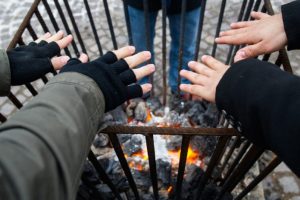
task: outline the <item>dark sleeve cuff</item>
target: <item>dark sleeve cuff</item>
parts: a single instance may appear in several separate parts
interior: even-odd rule
[[[9,60],[7,55],[5,51],[0,49],[0,96],[4,96],[8,95],[10,91],[11,81],[11,74]]]
[[[281,7],[284,26],[285,31],[287,36],[288,41],[288,45],[287,46],[288,50],[300,49],[300,13],[299,15],[300,9],[300,1],[295,1],[284,5]]]
[[[232,121],[239,123],[242,134],[245,136],[257,145],[267,149],[264,137],[262,133],[262,128],[258,119],[256,116],[257,114],[257,108],[252,107],[258,103],[256,98],[260,98],[261,93],[257,94],[257,89],[259,89],[263,83],[264,77],[268,77],[268,70],[261,70],[268,68],[275,68],[271,64],[266,62],[262,62],[256,59],[246,59],[233,64],[227,71],[223,77],[220,81],[217,87],[216,94],[216,103],[219,110],[226,114],[226,118]]]

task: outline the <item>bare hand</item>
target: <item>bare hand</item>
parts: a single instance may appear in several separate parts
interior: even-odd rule
[[[181,70],[180,73],[181,76],[189,80],[193,84],[181,84],[180,89],[185,92],[195,95],[206,100],[214,103],[216,94],[216,88],[219,82],[229,67],[217,60],[210,56],[205,55],[201,59],[204,64],[193,61],[189,62],[188,65],[194,72],[185,70]]]
[[[231,25],[231,30],[220,32],[220,37],[216,38],[216,42],[220,44],[230,44],[237,45],[246,44],[249,45],[239,50],[235,56],[234,61],[236,62],[240,60],[248,58],[257,56],[262,54],[269,53],[279,50],[284,47],[287,43],[287,37],[285,32],[282,18],[282,14],[271,16],[267,14],[259,12],[252,12],[251,16],[257,20],[253,21],[248,21],[233,23]]]

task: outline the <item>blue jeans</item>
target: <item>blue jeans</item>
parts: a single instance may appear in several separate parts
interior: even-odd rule
[[[178,69],[178,62],[180,31],[180,26],[181,14],[175,14],[173,15],[168,15],[169,24],[171,40],[171,46],[169,58],[169,63],[170,67],[169,74],[169,85],[173,93],[177,91]],[[197,33],[200,14],[200,8],[199,8],[186,12],[185,19],[186,22],[185,27],[184,37],[183,56],[183,64],[182,69],[188,69],[187,64],[189,61],[193,60],[196,42],[196,35]],[[132,34],[133,44],[136,48],[136,52],[144,51],[147,50],[145,31],[144,14],[143,10],[139,10],[130,6],[128,8]],[[152,54],[151,62],[154,63],[154,52],[153,43],[155,35],[155,25],[158,12],[149,12],[149,22],[150,28],[147,30],[150,30],[150,50]],[[138,82],[141,84],[148,82],[148,78],[147,77]],[[180,83],[189,83],[188,79],[182,79]]]

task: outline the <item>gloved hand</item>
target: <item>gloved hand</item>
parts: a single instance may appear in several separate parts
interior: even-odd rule
[[[142,97],[143,93],[149,92],[151,89],[151,84],[145,84],[141,86],[137,84],[133,84],[139,79],[150,74],[155,71],[154,65],[148,65],[141,68],[132,70],[131,67],[134,67],[150,59],[151,55],[150,52],[142,52],[137,54],[133,56],[127,57],[127,56],[132,54],[134,51],[133,47],[125,47],[114,52],[108,52],[103,56],[91,62],[87,63],[83,63],[77,59],[70,59],[67,65],[64,66],[60,72],[60,73],[69,72],[77,72],[85,75],[93,79],[97,84],[101,90],[104,96],[105,100],[105,112],[109,111],[115,108],[120,105],[127,100],[138,97]],[[126,58],[122,59],[118,60],[118,58]]]
[[[29,43],[29,45],[21,46],[14,49],[8,51],[7,53],[9,60],[11,72],[11,85],[21,85],[30,82],[34,81],[46,74],[54,70],[57,70],[67,63],[70,57],[66,56],[55,57],[60,53],[60,49],[67,47],[72,41],[72,36],[68,36],[63,38],[63,32],[59,31],[58,33],[52,36],[48,33],[41,37],[41,38],[34,42]]]

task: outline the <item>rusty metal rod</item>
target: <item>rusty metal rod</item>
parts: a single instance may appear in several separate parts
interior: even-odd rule
[[[143,4],[144,18],[144,24],[145,28],[144,33],[146,37],[146,47],[148,51],[150,51],[152,50],[152,46],[154,46],[150,43],[154,41],[150,41],[150,24],[149,7],[148,0],[143,0]],[[153,86],[153,74],[152,74],[150,75],[149,76],[149,81]],[[152,87],[150,94],[152,97],[155,96],[154,87]],[[151,60],[149,60],[148,59],[147,64],[150,64],[151,62]]]
[[[125,174],[127,178],[129,184],[134,194],[135,198],[135,199],[139,200],[140,199],[135,181],[134,180],[131,172],[126,159],[124,153],[122,149],[118,138],[116,135],[117,134],[109,134],[109,136],[112,146],[113,146],[120,163]]]
[[[268,175],[281,163],[281,160],[277,157],[276,156],[263,171],[261,171],[259,175],[243,190],[235,199],[236,200],[240,200],[244,197],[254,188]]]
[[[43,0],[43,3],[46,10],[54,28],[57,33],[60,29],[53,14],[49,5],[47,1],[48,0]],[[68,47],[64,48],[64,50],[67,56],[68,55],[70,58],[71,56],[71,54],[68,48],[66,48]]]
[[[10,43],[7,49],[9,50],[15,47],[17,47],[16,46],[20,40],[20,37],[21,39],[23,33],[27,26],[30,21],[31,17],[33,16],[34,12],[39,4],[41,0],[35,0],[30,8],[23,21],[19,27],[16,33]]]
[[[60,5],[58,0],[54,0],[55,5],[58,11],[60,17],[67,33],[68,34],[72,34],[71,30],[70,29],[66,19],[63,11]],[[75,39],[73,39],[71,43],[77,57],[79,57],[80,54],[78,48],[76,44]]]
[[[222,2],[219,15],[217,27],[215,34],[215,38],[218,37],[220,32],[223,20],[225,8],[226,6],[226,0],[222,0]],[[217,47],[217,43],[214,41],[213,47],[211,55],[213,57],[215,57]]]
[[[167,4],[166,0],[162,0],[161,3],[162,1],[162,61],[163,79],[163,105],[166,106],[167,102],[167,72],[166,68],[167,58],[167,27],[166,29],[167,23]]]
[[[227,180],[230,175],[231,175],[233,171],[236,167],[239,162],[240,162],[241,158],[242,158],[249,147],[251,143],[248,141],[246,141],[240,149],[240,152],[239,150],[238,154],[232,162],[229,169],[227,170],[226,174],[220,183],[220,186],[224,184],[225,180]]]
[[[0,113],[0,122],[4,123],[7,119],[5,116]]]
[[[181,147],[180,158],[178,170],[177,179],[175,190],[175,200],[181,200],[181,196],[182,186],[184,175],[186,163],[188,151],[189,144],[190,140],[190,136],[182,136],[182,142]]]
[[[128,35],[128,39],[129,45],[133,45],[132,33],[131,29],[131,25],[129,17],[128,6],[127,0],[123,0],[123,6],[125,18],[127,31]]]
[[[205,13],[206,4],[207,0],[202,0],[201,2],[201,6],[199,22],[198,27],[196,41],[196,46],[194,56],[194,61],[197,61],[198,59],[198,55],[199,55],[201,39],[202,34],[203,24]]]
[[[112,182],[102,166],[101,165],[97,159],[95,155],[91,150],[88,155],[88,158],[91,163],[92,163],[96,170],[100,179],[110,188],[112,192],[118,200],[122,200],[122,199],[119,192],[116,188],[114,184]]]
[[[233,153],[236,148],[236,146],[240,143],[241,139],[240,136],[236,136],[234,139],[232,144],[229,150],[224,159],[224,163],[223,161],[221,168],[220,166],[220,172],[224,172],[223,171],[225,167],[228,163],[229,159],[231,158]]]
[[[241,21],[244,14],[244,13],[247,3],[248,0],[243,0],[243,2],[241,6],[237,21],[237,22]],[[233,53],[234,45],[230,45],[229,54],[228,52],[227,58],[225,64],[228,65],[230,63],[234,56]]]
[[[37,40],[38,38],[37,34],[36,34],[31,25],[30,22],[27,24],[27,29],[33,39],[33,40]]]
[[[149,134],[147,135],[146,136],[146,142],[149,161],[150,171],[150,173],[152,184],[154,196],[155,199],[158,200],[159,198],[158,189],[157,176],[156,165],[155,152],[154,143],[153,134]]]
[[[82,50],[82,52],[87,54],[86,48],[83,41],[79,30],[76,22],[72,11],[68,2],[68,0],[64,0],[64,3],[66,8],[72,24],[74,30],[77,37],[77,38]]]
[[[34,41],[38,39],[38,37],[30,23],[29,24],[28,22],[27,29],[31,36]],[[42,76],[41,78],[45,85],[48,81],[48,80],[46,76]]]
[[[51,21],[53,26],[55,30],[55,31],[59,31],[60,29],[52,12],[47,0],[42,0],[45,8],[47,12],[48,16],[49,14],[50,21]]]
[[[207,128],[179,127],[181,128],[173,127],[167,127],[145,126],[132,126],[116,125],[112,125],[114,126],[109,126],[101,131],[102,133],[113,134],[118,134],[122,133],[127,134],[148,134],[148,133],[164,135],[190,135],[221,136],[236,136],[240,134],[234,129],[232,128]]]
[[[230,137],[228,136],[223,136],[219,138],[217,145],[211,158],[209,162],[208,166],[206,170],[198,184],[196,193],[194,197],[194,199],[200,199],[205,186],[207,183],[207,182],[211,176],[212,173],[214,168],[215,168],[220,160],[222,155],[221,155],[224,150],[224,149],[226,146],[226,144]]]
[[[92,29],[95,39],[99,52],[100,56],[104,55],[103,54],[102,46],[101,46],[99,37],[95,25],[92,14],[90,8],[90,7],[87,0],[84,0],[84,2],[87,12],[88,16]]]
[[[236,186],[244,177],[245,175],[257,160],[262,154],[264,151],[264,150],[254,145],[252,145],[249,150],[238,165],[233,172],[228,178],[225,182],[220,192],[216,198],[215,200],[221,200],[226,191],[227,192],[231,192]]]
[[[271,55],[272,54],[265,54],[262,59],[264,61],[268,61]]]
[[[244,15],[242,21],[248,21],[250,16],[251,10],[253,6],[254,2],[254,0],[250,0],[248,3],[245,14]],[[234,54],[232,55],[236,55],[237,51],[241,48],[245,46],[243,45],[236,45],[234,48]],[[235,61],[232,59],[231,62],[232,63]]]
[[[49,29],[40,13],[38,7],[37,7],[35,11],[35,14],[38,20],[42,27],[44,32],[46,33],[49,32]]]
[[[116,50],[118,48],[115,35],[113,26],[112,22],[112,18],[111,17],[108,5],[107,0],[103,0],[104,7],[106,15],[107,21],[109,28],[110,32],[113,45],[113,48]]]
[[[181,76],[179,74],[182,68],[183,62],[183,51],[184,43],[185,27],[186,23],[185,18],[186,12],[187,0],[182,0],[181,11],[180,29],[179,43],[178,56],[178,71],[177,76],[178,74],[177,81],[177,95],[180,96],[180,87],[179,89],[181,82]]]
[[[11,102],[19,109],[22,108],[23,105],[12,92],[10,92],[7,97],[8,97]]]

